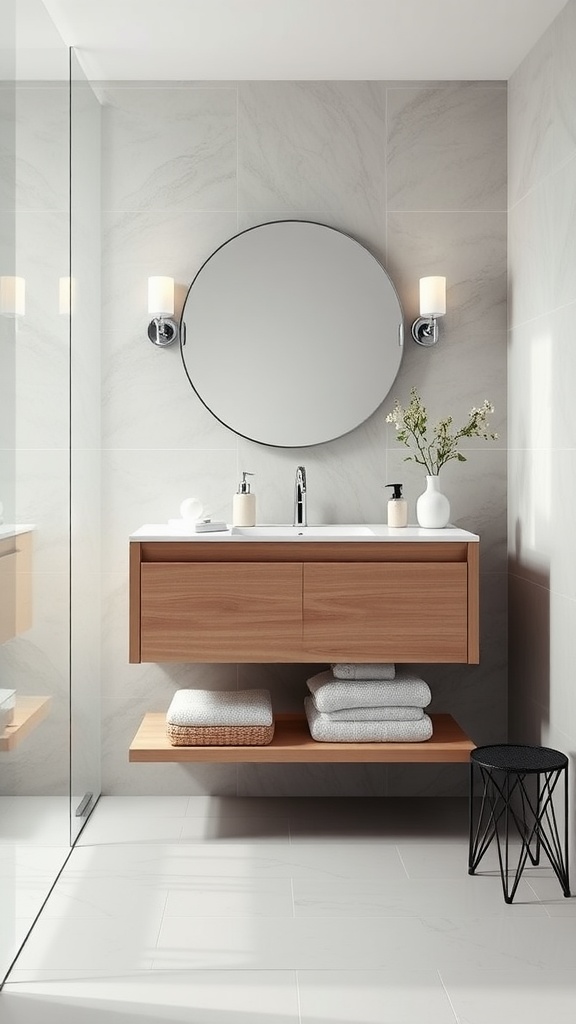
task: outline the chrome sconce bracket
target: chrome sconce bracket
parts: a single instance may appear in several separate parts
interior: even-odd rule
[[[155,345],[159,347],[166,347],[172,344],[178,340],[179,334],[178,326],[174,320],[161,317],[156,317],[149,323],[147,332],[149,340]]]
[[[414,340],[417,344],[428,347],[436,344],[439,337],[438,323],[436,317],[419,317],[413,323],[411,329],[411,333]]]

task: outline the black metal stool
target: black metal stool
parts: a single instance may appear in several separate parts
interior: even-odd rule
[[[492,841],[495,837],[505,901],[511,904],[527,860],[536,866],[540,859],[540,848],[544,850],[561,885],[564,896],[570,897],[568,863],[568,757],[553,748],[515,744],[479,746],[470,755],[469,875],[474,873]],[[564,838],[561,842],[552,796],[562,774],[564,778]],[[521,841],[520,853],[511,889],[509,885],[510,874],[509,851],[510,830],[515,828]],[[480,772],[483,788],[479,812],[474,807],[474,780],[475,770]]]

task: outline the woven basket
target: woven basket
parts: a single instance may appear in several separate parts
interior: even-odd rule
[[[198,727],[172,725],[167,723],[166,732],[171,745],[178,746],[215,746],[266,745],[270,743],[274,734],[274,722],[269,726],[238,726]]]

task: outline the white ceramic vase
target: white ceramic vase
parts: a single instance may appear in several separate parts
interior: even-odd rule
[[[450,504],[448,499],[440,490],[438,476],[426,476],[426,489],[418,498],[416,504],[416,513],[419,526],[430,529],[440,529],[446,527],[450,519]]]

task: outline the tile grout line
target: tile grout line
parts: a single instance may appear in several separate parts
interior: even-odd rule
[[[302,1016],[301,1001],[299,985],[299,972],[297,969],[294,973],[295,977],[296,991],[297,1000],[298,1018],[299,1024],[302,1024]]]
[[[396,844],[395,847],[396,851],[401,863],[406,876],[409,880],[411,876],[409,874],[401,854],[400,849]]]
[[[530,883],[529,878],[525,878],[524,880],[534,895],[537,901],[539,906],[542,906],[545,912],[549,919],[552,919],[552,916],[549,911],[545,903],[541,901],[536,891]]]
[[[293,919],[296,920],[295,907],[295,899],[294,886],[293,882],[294,882],[293,876],[291,876],[290,881],[291,893],[292,903]]]
[[[167,885],[163,909],[160,917],[160,921],[157,933],[154,954],[151,958],[151,965],[154,963],[160,952],[159,947],[159,941],[166,915],[166,909],[170,891],[169,887]],[[155,970],[152,966],[148,970]]]
[[[447,998],[451,1009],[454,1015],[455,1020],[457,1024],[461,1024],[461,1020],[459,1016],[456,1011],[449,993],[445,984],[439,969],[436,969],[437,974],[440,982]]]

